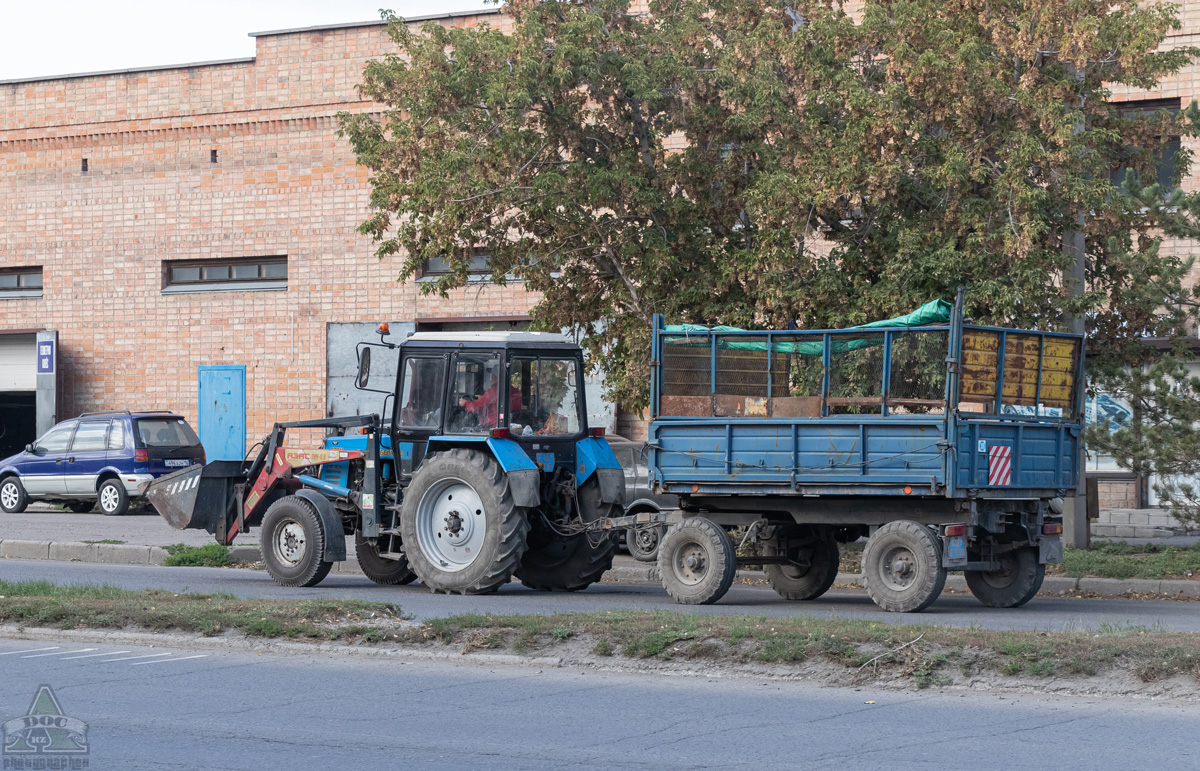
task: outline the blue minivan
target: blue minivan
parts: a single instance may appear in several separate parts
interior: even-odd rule
[[[102,514],[113,516],[125,514],[140,484],[191,465],[205,463],[205,453],[196,434],[184,418],[167,411],[127,412],[86,413],[77,418],[60,423],[16,455],[0,460],[0,509],[8,513],[20,513],[33,500],[62,503],[72,511],[80,513],[89,511],[98,504]]]

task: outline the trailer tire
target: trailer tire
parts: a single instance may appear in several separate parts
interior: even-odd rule
[[[1038,550],[1032,547],[1022,547],[999,555],[1000,569],[995,571],[966,571],[965,580],[971,592],[984,606],[1002,608],[1013,608],[1022,606],[1035,596],[1040,588],[1045,574],[1045,565],[1038,562]]]
[[[788,565],[768,564],[764,566],[769,585],[783,598],[792,601],[804,601],[816,599],[826,593],[836,580],[840,559],[840,553],[837,542],[832,538],[824,538],[811,546],[810,567],[802,568]],[[764,544],[764,556],[799,556],[796,548],[790,555],[771,541]]]
[[[525,511],[515,505],[508,479],[498,463],[487,453],[461,448],[455,448],[427,457],[415,473],[404,495],[400,519],[401,537],[410,566],[423,583],[435,592],[462,594],[487,594],[510,581],[526,550],[529,526]]]
[[[372,543],[362,535],[361,531],[355,531],[355,552],[358,563],[365,576],[375,583],[382,585],[406,585],[417,579],[406,557],[399,559],[381,557],[377,543]]]
[[[73,500],[68,501],[64,504],[67,509],[73,513],[81,514],[90,512],[95,508],[96,500]]]
[[[290,495],[273,502],[263,517],[261,528],[261,553],[268,572],[277,585],[293,587],[311,587],[321,582],[330,572],[333,563],[323,560],[326,536],[320,516],[311,503],[297,496]]]
[[[540,543],[530,543],[515,574],[527,588],[544,591],[579,591],[596,582],[611,568],[619,537],[616,531],[594,535],[580,534],[567,538],[553,537]],[[623,511],[622,501],[603,503],[598,480],[593,476],[577,489],[577,497],[581,518],[589,523],[605,517],[620,517]],[[598,535],[600,540],[593,547],[593,541]]]
[[[914,521],[898,520],[882,525],[868,540],[862,559],[862,574],[868,594],[879,607],[891,612],[920,612],[935,601],[944,587],[947,572],[941,565],[941,552],[939,540],[930,528]]]
[[[700,517],[692,517],[684,520],[668,529],[659,551],[658,566],[664,588],[677,603],[688,605],[712,604],[721,598],[732,585],[737,569],[736,552],[727,532],[710,520]]]

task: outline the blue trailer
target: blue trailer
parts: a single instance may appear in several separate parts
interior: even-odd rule
[[[679,495],[680,509],[660,548],[659,564],[665,589],[680,603],[713,603],[727,591],[738,564],[763,564],[772,587],[787,600],[814,600],[832,585],[839,563],[838,544],[868,537],[863,557],[863,580],[872,599],[887,611],[922,611],[940,595],[948,569],[964,571],[971,591],[987,606],[1017,607],[1036,595],[1047,564],[1061,561],[1062,502],[1077,486],[1083,424],[1083,341],[1080,335],[982,326],[963,322],[961,292],[956,305],[938,300],[907,316],[850,329],[758,331],[665,324],[660,315],[653,322],[649,469],[655,492]],[[753,555],[737,557],[728,529],[746,527],[740,546]]]

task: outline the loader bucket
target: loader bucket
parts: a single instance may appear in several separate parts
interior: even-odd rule
[[[223,519],[227,523],[236,512],[237,500],[235,485],[246,483],[249,465],[246,461],[225,461],[212,461],[205,465],[195,465],[175,473],[155,479],[143,485],[140,490],[165,520],[175,529],[202,529],[214,534]]]

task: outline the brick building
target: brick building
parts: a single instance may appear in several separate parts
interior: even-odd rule
[[[371,241],[354,231],[368,214],[367,171],[358,167],[346,140],[336,137],[336,113],[372,110],[355,92],[364,62],[393,49],[381,22],[257,33],[253,58],[126,71],[0,82],[0,424],[0,457],[54,422],[92,409],[177,409],[197,426],[214,420],[247,443],[263,435],[273,420],[302,419],[366,409],[350,385],[356,340],[369,339],[377,322],[388,319],[396,333],[414,328],[511,327],[523,321],[533,300],[520,284],[501,288],[483,281],[444,298],[420,295],[416,282],[396,283],[397,266],[376,261]],[[496,12],[439,19],[454,25],[503,22]],[[590,405],[594,421],[612,423],[611,405]],[[40,363],[54,373],[39,374],[35,346],[56,345]],[[201,412],[200,391],[208,389],[204,405],[244,416]],[[244,381],[243,407],[235,393]]]

